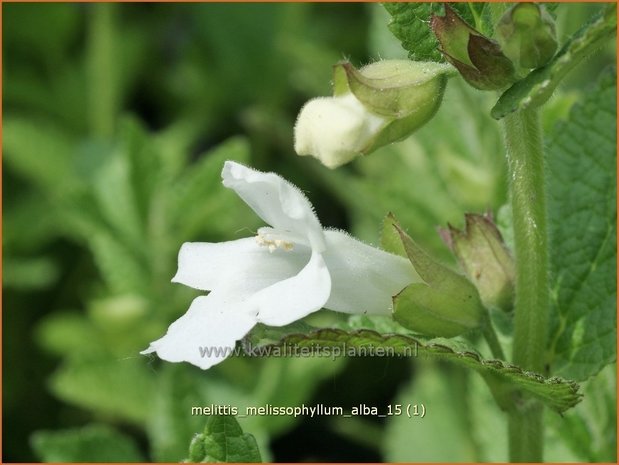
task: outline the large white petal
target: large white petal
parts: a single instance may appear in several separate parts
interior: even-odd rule
[[[322,308],[329,297],[331,289],[331,280],[329,271],[321,254],[314,252],[306,266],[295,276],[277,283],[258,292],[249,299],[250,304],[256,309],[257,320],[262,323],[273,326],[281,326],[286,325]]]
[[[156,352],[161,359],[171,362],[188,362],[203,369],[207,369],[223,360],[232,354],[236,341],[241,339],[256,323],[255,316],[244,311],[243,299],[214,292],[206,296],[197,297],[192,303],[186,314],[171,324],[165,336],[151,343],[149,348],[140,353],[145,354]]]
[[[184,243],[181,247],[178,257],[178,271],[171,281],[202,290],[212,290],[226,280],[226,276],[234,272],[239,268],[239,264],[251,259],[252,255],[259,249],[254,238],[246,238],[238,240],[218,243]]]
[[[422,282],[409,261],[403,258],[369,246],[340,231],[326,230],[327,250],[323,255],[332,278],[331,294],[324,308],[347,313],[390,314],[392,310],[392,297],[396,295],[404,288],[412,282]]]
[[[220,243],[184,243],[180,250],[178,261],[178,270],[172,281],[202,290],[225,289],[249,295],[251,293],[296,275],[305,265],[310,257],[310,249],[301,245],[295,245],[292,250],[277,249],[270,252],[269,247],[257,245],[256,237],[237,240]]]
[[[258,171],[232,161],[226,161],[222,173],[223,185],[232,189],[266,222],[276,229],[295,233],[307,238],[313,249],[319,252],[323,251],[325,246],[323,230],[310,202],[299,189],[281,177],[273,173],[266,173]]]

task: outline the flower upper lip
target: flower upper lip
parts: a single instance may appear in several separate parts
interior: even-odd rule
[[[274,173],[264,173],[227,160],[222,171],[223,185],[232,189],[271,227],[259,228],[258,237],[219,243],[184,243],[179,253],[178,270],[172,281],[202,290],[211,290],[209,295],[196,298],[187,313],[171,325],[166,335],[154,342],[143,353],[156,352],[163,359],[170,361],[187,361],[205,369],[223,360],[229,353],[214,353],[206,357],[200,352],[199,347],[210,346],[232,348],[257,322],[279,327],[286,325],[324,307],[345,313],[391,313],[391,297],[419,278],[407,260],[366,245],[340,231],[323,229],[309,201],[298,188]]]
[[[307,237],[314,251],[321,252],[325,249],[325,242],[323,230],[310,202],[299,189],[279,176],[273,173],[265,173],[257,171],[235,162],[226,161],[222,171],[223,185],[234,190],[263,220],[277,230],[287,231]]]

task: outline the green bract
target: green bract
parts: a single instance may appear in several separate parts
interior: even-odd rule
[[[468,278],[474,283],[478,290],[482,301],[486,307],[510,311],[513,306],[515,270],[513,260],[496,226],[487,216],[475,214],[467,214],[465,227],[463,231],[450,226],[446,233],[449,244]]]
[[[553,58],[543,67],[533,70],[523,79],[515,83],[503,93],[491,111],[491,115],[496,119],[500,119],[517,110],[533,109],[542,105],[550,98],[561,81],[570,71],[589,57],[597,49],[616,33],[617,25],[617,5],[612,3],[606,5],[591,21],[569,38]]]
[[[482,304],[477,290],[474,285],[463,276],[436,262],[423,251],[400,227],[393,216],[389,216],[385,225],[391,224],[399,236],[406,254],[418,273],[425,283],[414,283],[410,285],[394,298],[394,317],[400,324],[413,331],[432,336],[447,337],[453,337],[483,326],[486,315],[486,311]]]
[[[554,21],[543,6],[533,3],[518,3],[511,8],[503,15],[496,28],[498,39],[505,53],[511,60],[522,68],[537,68],[546,64],[554,55],[557,49],[556,31]]]
[[[334,68],[334,96],[314,99],[308,102],[300,112],[295,129],[295,150],[300,155],[313,155],[331,169],[346,163],[360,155],[369,153],[380,147],[405,138],[432,118],[440,105],[448,76],[452,71],[452,66],[431,62],[414,62],[406,60],[383,60],[357,70],[348,62],[337,63]]]
[[[442,92],[446,82],[446,75],[452,68],[448,65],[431,62],[416,62],[405,60],[385,60],[373,63],[357,70],[348,62],[337,63],[334,68],[334,92],[336,96],[350,92],[369,110],[379,115],[394,118],[400,118],[414,114],[432,113],[437,109],[436,101],[442,97]],[[422,124],[426,120],[418,122]]]
[[[465,80],[472,86],[481,90],[495,90],[503,88],[512,83],[516,80],[515,69],[510,59],[505,56],[500,47],[496,42],[486,37],[463,21],[452,8],[446,5],[444,16],[433,15],[431,19],[431,27],[441,46],[441,51],[445,57],[460,73]]]

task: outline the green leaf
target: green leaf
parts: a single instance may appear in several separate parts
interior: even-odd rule
[[[143,462],[144,459],[137,445],[132,438],[105,425],[93,424],[80,428],[51,431],[39,431],[34,433],[31,438],[32,447],[39,458],[44,462],[63,462],[67,463],[84,462]]]
[[[76,185],[79,181],[75,175],[73,164],[75,148],[75,140],[63,130],[42,120],[36,121],[18,117],[3,117],[3,138],[2,142],[4,159],[10,168],[46,192],[53,194],[64,193]]]
[[[89,239],[89,245],[94,256],[97,265],[110,290],[114,293],[119,293],[135,291],[143,291],[147,289],[149,277],[145,265],[139,261],[135,255],[135,251],[119,241],[112,234],[105,230],[101,230],[94,234]]]
[[[243,348],[246,353],[252,353],[252,346],[257,346],[276,343],[284,337],[293,334],[306,333],[318,329],[315,327],[308,324],[302,320],[299,320],[287,325],[278,327],[268,326],[260,323],[255,326],[241,341]]]
[[[49,4],[43,5],[34,12],[31,6],[24,4],[13,4],[4,11],[6,24],[3,32],[7,40],[7,44],[18,45],[22,48],[10,47],[10,53],[7,51],[7,57],[14,58],[11,54],[20,49],[26,49],[31,53],[36,54],[39,59],[47,59],[46,64],[62,57],[67,51],[79,30],[80,18],[80,13],[78,5],[68,4]]]
[[[137,213],[143,223],[147,223],[151,210],[151,204],[157,193],[157,187],[162,184],[162,157],[156,143],[156,135],[152,135],[147,132],[140,121],[133,119],[127,119],[122,123],[120,136],[121,142],[120,149],[129,163],[129,183],[132,189],[132,197]]]
[[[145,359],[136,354],[132,354],[135,358],[122,360],[118,359],[94,358],[79,360],[69,360],[51,377],[51,389],[60,398],[69,403],[107,415],[142,424],[149,418],[154,387],[153,373],[146,365]]]
[[[432,14],[441,13],[444,5],[439,2],[418,3],[402,2],[383,3],[383,5],[392,18],[388,26],[394,36],[400,40],[403,48],[409,52],[409,59],[416,61],[432,61],[441,62],[445,60],[439,50],[439,43],[429,26],[429,22]],[[484,13],[487,9],[485,4],[481,3],[474,4],[468,3],[451,3],[450,6],[468,23],[479,30],[487,27],[487,19]]]
[[[231,462],[258,463],[262,461],[256,441],[252,435],[243,432],[234,416],[210,416],[204,432],[195,436],[190,445],[188,463],[226,463]]]
[[[568,461],[616,463],[617,423],[617,378],[616,365],[609,365],[583,385],[583,401],[564,416],[549,415],[546,419],[548,426],[549,433],[571,451],[574,456]],[[562,458],[546,453],[545,458],[552,462],[567,461]]]
[[[150,281],[151,267],[145,256],[145,239],[143,238],[139,247],[135,243],[137,239],[137,234],[133,239],[133,244],[128,244],[123,238],[121,233],[115,229],[106,219],[100,203],[89,193],[88,195],[76,196],[67,199],[62,203],[63,209],[56,209],[56,214],[62,224],[63,232],[74,240],[87,244],[92,254],[103,279],[112,293],[151,292]],[[123,214],[115,214],[115,221],[123,222]],[[108,208],[112,208],[110,197]],[[119,211],[126,210],[119,207]],[[152,254],[147,257],[152,258]]]
[[[423,403],[427,413],[423,419],[395,416],[387,418],[385,449],[385,459],[390,462],[504,462],[508,461],[507,425],[504,414],[500,412],[490,392],[480,377],[474,376],[457,367],[426,364],[421,366],[412,381],[403,387],[394,402],[400,404]],[[575,413],[587,404],[587,392],[582,402],[562,416],[550,411],[545,416],[545,424],[554,426],[545,428],[545,445],[544,457],[547,462],[614,461],[610,459],[593,460],[572,453],[554,428],[563,427],[572,422]],[[609,408],[603,417],[611,417],[616,410]],[[610,428],[609,437],[614,428]]]
[[[586,100],[572,109],[568,120],[557,125],[548,138],[548,152],[547,157],[549,206],[549,229],[551,240],[551,266],[553,278],[553,308],[551,359],[552,372],[578,380],[583,380],[596,373],[605,365],[616,360],[616,135],[616,76],[613,70],[601,76],[595,88],[586,95]]]
[[[24,254],[29,255],[34,251],[39,251],[43,247],[53,242],[59,235],[61,227],[53,209],[54,202],[50,198],[45,198],[33,190],[27,193],[23,192],[18,196],[5,197],[2,214],[3,218],[2,240],[4,249],[16,255]],[[37,228],[32,227],[33,218],[37,218]]]
[[[205,417],[190,414],[192,407],[198,407],[209,404],[204,396],[200,381],[207,381],[202,373],[198,373],[189,366],[178,364],[165,364],[159,374],[152,407],[152,416],[147,425],[153,460],[159,462],[179,462],[187,455],[187,445],[191,440],[197,430],[201,429],[204,425]]]
[[[144,233],[144,225],[139,213],[135,192],[135,180],[132,176],[131,152],[142,149],[131,145],[130,141],[121,140],[114,152],[109,154],[105,162],[97,171],[92,184],[92,192],[102,216],[113,229],[118,239],[122,240],[138,251],[143,247]],[[152,173],[141,173],[146,176],[152,176]]]
[[[384,4],[372,3],[370,7],[370,22],[368,34],[369,35],[368,46],[370,56],[379,56],[383,59],[406,59],[408,54],[404,49],[399,41],[384,24],[388,24],[391,17]]]
[[[307,334],[298,334],[285,337],[276,344],[261,348],[261,352],[269,347],[273,348],[282,346],[315,347],[361,348],[366,347],[389,349],[394,355],[405,356],[421,356],[439,360],[446,360],[465,367],[474,369],[483,375],[495,375],[500,379],[511,384],[543,401],[548,407],[558,412],[562,412],[576,405],[580,399],[578,392],[579,387],[576,383],[556,377],[547,378],[535,373],[525,371],[518,367],[499,360],[485,360],[473,349],[467,347],[457,341],[438,338],[423,342],[410,336],[398,334],[380,334],[371,330],[348,331],[337,329],[321,329]]]
[[[221,171],[226,160],[233,160],[245,164],[249,163],[249,143],[243,138],[232,138],[222,143],[212,150],[202,155],[194,165],[190,165],[184,174],[174,185],[168,203],[168,213],[171,222],[179,225],[178,237],[187,238],[193,238],[194,234],[209,223],[211,229],[229,234],[230,230],[243,223],[238,219],[245,218],[251,218],[241,206],[233,192],[223,187],[221,180]],[[252,226],[251,220],[246,222],[247,228]]]
[[[45,288],[56,282],[59,276],[59,268],[55,262],[51,259],[46,257],[28,258],[22,257],[18,258],[5,255],[3,258],[3,266],[5,270],[2,276],[2,282],[3,286],[21,289],[36,289]]]
[[[403,48],[409,52],[409,59],[417,61],[434,61],[439,62],[444,61],[442,56],[438,49],[439,43],[429,27],[428,23],[432,13],[438,11],[436,4],[430,3],[397,3],[383,3],[384,7],[392,17],[391,21],[388,26],[392,33],[401,41]]]
[[[407,405],[411,403],[423,403],[427,412],[424,418],[409,418],[405,415],[387,417],[386,438],[384,446],[386,462],[507,462],[507,427],[504,415],[500,412],[482,379],[456,367],[428,365],[420,366],[413,380],[402,388],[393,404]]]
[[[84,354],[100,354],[104,351],[103,346],[103,340],[94,325],[82,314],[75,312],[57,312],[45,317],[36,329],[36,342],[46,350],[59,356],[66,356],[77,353]]]
[[[491,111],[491,115],[496,119],[500,119],[515,111],[530,108],[535,108],[543,104],[551,97],[557,86],[566,74],[588,57],[600,46],[616,32],[617,21],[616,14],[616,4],[608,6],[592,21],[579,30],[561,49],[553,59],[545,66],[532,71],[523,79],[517,82],[504,92]]]
[[[388,333],[393,334],[410,334],[410,330],[405,328],[394,320],[391,316],[375,315],[351,315],[346,322],[346,327],[342,327],[341,329],[352,329],[356,330],[365,329],[369,329],[382,334]]]

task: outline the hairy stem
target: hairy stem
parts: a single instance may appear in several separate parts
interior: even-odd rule
[[[524,369],[544,374],[544,358],[547,339],[549,311],[548,252],[544,167],[542,133],[537,110],[526,110],[512,113],[502,121],[508,160],[516,258],[516,294],[514,324],[513,362]],[[514,407],[510,413],[509,426],[510,458],[515,462],[541,462],[543,454],[542,405],[517,393]]]

